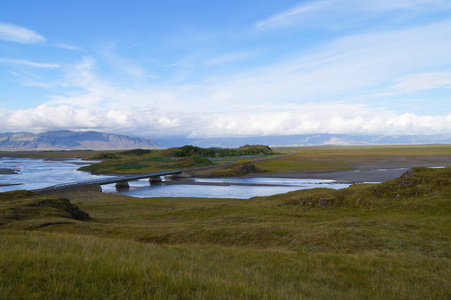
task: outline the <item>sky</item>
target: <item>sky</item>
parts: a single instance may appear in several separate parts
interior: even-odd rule
[[[0,12],[0,132],[39,132],[51,130],[93,130],[152,138],[157,137],[180,136],[192,138],[291,135],[319,133],[381,135],[428,135],[451,134],[451,0],[319,0],[315,1],[287,0],[164,0],[44,0],[2,0]]]

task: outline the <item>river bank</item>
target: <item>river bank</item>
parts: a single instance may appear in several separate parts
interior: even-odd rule
[[[368,148],[358,147],[347,149],[342,147],[324,148],[299,148],[287,155],[278,158],[272,157],[268,159],[253,161],[247,163],[261,172],[255,172],[250,169],[242,174],[248,174],[236,178],[284,178],[322,180],[333,180],[338,183],[349,184],[368,182],[384,182],[399,177],[410,168],[419,166],[430,167],[449,166],[451,161],[450,152],[446,146],[436,147],[432,145],[428,148],[416,146],[395,147],[391,148],[375,147]],[[10,190],[6,187],[13,185],[24,184],[21,188],[28,189],[28,181],[20,178],[24,172],[31,176],[35,177],[44,184],[50,185],[60,183],[57,178],[52,178],[56,170],[64,169],[64,177],[70,176],[72,182],[85,180],[94,175],[87,172],[72,172],[77,169],[70,166],[89,164],[90,162],[77,159],[72,159],[68,156],[85,156],[89,153],[94,153],[88,151],[76,152],[57,151],[53,152],[34,152],[12,153],[0,152],[0,158],[4,163],[0,165],[0,183],[1,191]],[[178,180],[170,185],[228,185],[228,183],[207,183],[190,180]],[[239,172],[230,172],[226,170],[227,166],[216,166],[211,168],[212,172],[216,169],[224,169],[227,176],[218,177],[240,176]],[[35,161],[39,155],[43,164],[34,167],[30,165],[30,160]],[[21,168],[14,163],[15,158],[28,160]],[[119,175],[113,173],[103,172],[94,177],[110,176]],[[202,176],[194,172],[191,177],[208,177],[213,178],[218,176]],[[48,175],[38,174],[38,170]],[[6,153],[11,155],[8,160]],[[36,156],[32,160],[30,156]]]

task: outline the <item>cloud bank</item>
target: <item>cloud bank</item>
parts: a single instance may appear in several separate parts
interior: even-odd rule
[[[205,114],[190,114],[165,112],[158,109],[147,108],[123,110],[89,109],[74,108],[68,105],[53,106],[44,104],[33,109],[12,111],[0,108],[0,127],[7,131],[20,131],[31,130],[35,132],[60,129],[85,130],[103,130],[153,137],[176,135],[185,135],[191,137],[223,137],[289,135],[320,133],[330,133],[335,134],[350,133],[396,135],[421,135],[448,134],[451,127],[451,113],[444,116],[420,116],[408,113],[398,114],[387,111],[376,112],[362,105],[354,105],[339,103],[329,103],[325,104],[315,104],[297,105],[295,109],[275,112],[264,112],[254,113],[250,112]]]

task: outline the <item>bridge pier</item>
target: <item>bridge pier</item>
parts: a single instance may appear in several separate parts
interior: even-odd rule
[[[128,182],[126,181],[122,182],[117,182],[115,185],[116,189],[129,189],[130,187]]]
[[[162,181],[160,176],[156,176],[154,177],[150,177],[149,180],[150,184],[154,184],[158,183]]]

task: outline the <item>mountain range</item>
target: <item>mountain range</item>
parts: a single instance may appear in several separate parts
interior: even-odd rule
[[[67,130],[60,130],[58,131],[51,131],[35,134],[26,132],[12,133],[0,133],[0,150],[72,150],[95,149],[111,149],[160,148],[153,140],[136,137],[91,131],[76,132]]]
[[[406,144],[451,144],[451,135],[406,135],[394,136],[372,135],[326,134],[275,136],[208,138],[191,138],[170,136],[151,139],[91,131],[83,131],[77,132],[66,130],[60,130],[34,134],[26,132],[14,133],[0,133],[0,150],[81,150],[131,149],[140,148],[147,149],[165,147],[177,147],[185,145],[192,145],[202,147],[221,147],[226,148],[238,147],[247,144],[260,144],[272,146],[306,146],[329,145],[361,145]]]

